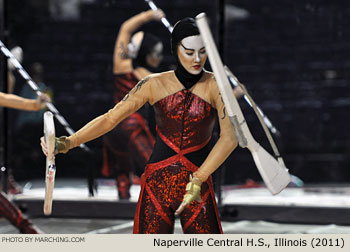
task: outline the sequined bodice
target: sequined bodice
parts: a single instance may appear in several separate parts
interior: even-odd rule
[[[210,104],[188,90],[184,89],[172,95],[166,97],[155,103],[154,106],[158,131],[176,147],[180,149],[186,149],[201,144],[210,138],[215,123],[216,111]]]

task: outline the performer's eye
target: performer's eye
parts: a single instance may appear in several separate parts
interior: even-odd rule
[[[202,54],[206,54],[206,50],[205,49],[199,52]]]
[[[186,52],[186,55],[191,56],[195,53],[192,52]]]

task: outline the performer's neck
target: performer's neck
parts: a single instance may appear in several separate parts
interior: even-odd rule
[[[199,81],[202,76],[204,71],[202,70],[199,74],[195,75],[188,72],[185,69],[179,62],[175,71],[175,74],[179,81],[183,84],[186,89],[190,89],[193,86]]]

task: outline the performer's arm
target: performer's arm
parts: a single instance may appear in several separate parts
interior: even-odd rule
[[[199,178],[202,182],[206,181],[211,174],[223,163],[230,154],[237,146],[238,143],[236,137],[233,126],[230,121],[225,109],[225,107],[217,86],[214,80],[211,86],[211,92],[213,95],[213,99],[212,103],[217,109],[220,128],[220,136],[218,140],[211,151],[208,156],[203,163],[199,168],[192,176]]]
[[[114,50],[113,62],[114,62],[113,68],[113,72],[117,74],[118,73],[124,73],[132,71],[132,59],[127,57],[128,51],[127,46],[133,33],[140,27],[144,24],[153,20],[159,20],[164,17],[164,13],[160,10],[155,11],[151,10],[143,12],[132,17],[124,22],[121,27],[117,38]]]
[[[56,146],[56,151],[60,152],[65,153],[69,150],[82,144],[97,138],[113,129],[120,122],[143,106],[145,103],[150,101],[152,92],[151,91],[151,82],[150,77],[146,77],[146,78],[140,81],[124,98],[124,99],[106,113],[94,119],[88,123],[82,128],[74,134],[68,137],[62,137],[58,139]],[[43,148],[45,154],[45,148]]]
[[[218,114],[220,129],[220,136],[218,140],[211,151],[208,156],[198,170],[190,176],[190,180],[186,187],[186,193],[182,202],[176,211],[174,215],[179,215],[185,208],[189,204],[194,200],[201,203],[200,190],[201,192],[201,184],[206,181],[211,174],[223,163],[233,150],[237,147],[238,143],[235,134],[233,125],[232,125],[226,112],[224,104],[218,89],[217,85],[213,79],[213,83],[211,83],[211,89],[212,99],[211,104],[214,105],[217,110]]]
[[[0,92],[0,106],[30,111],[37,111],[45,107],[46,98],[39,97],[39,98],[35,100],[33,99],[29,99],[23,98],[19,96],[11,94],[7,94]]]

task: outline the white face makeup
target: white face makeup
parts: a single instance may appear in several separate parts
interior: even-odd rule
[[[205,62],[207,58],[207,54],[205,49],[204,44],[200,36],[196,35],[197,36],[190,36],[183,39],[178,47],[178,55],[180,62],[185,69],[190,73],[195,75],[199,74],[202,70],[204,66]]]
[[[146,60],[149,65],[154,68],[158,67],[163,58],[162,54],[163,48],[163,44],[160,42],[158,42],[154,47],[151,52],[147,55]]]
[[[154,47],[151,53],[152,55],[152,57],[160,57],[162,56],[163,48],[163,44],[160,42],[158,42]]]

